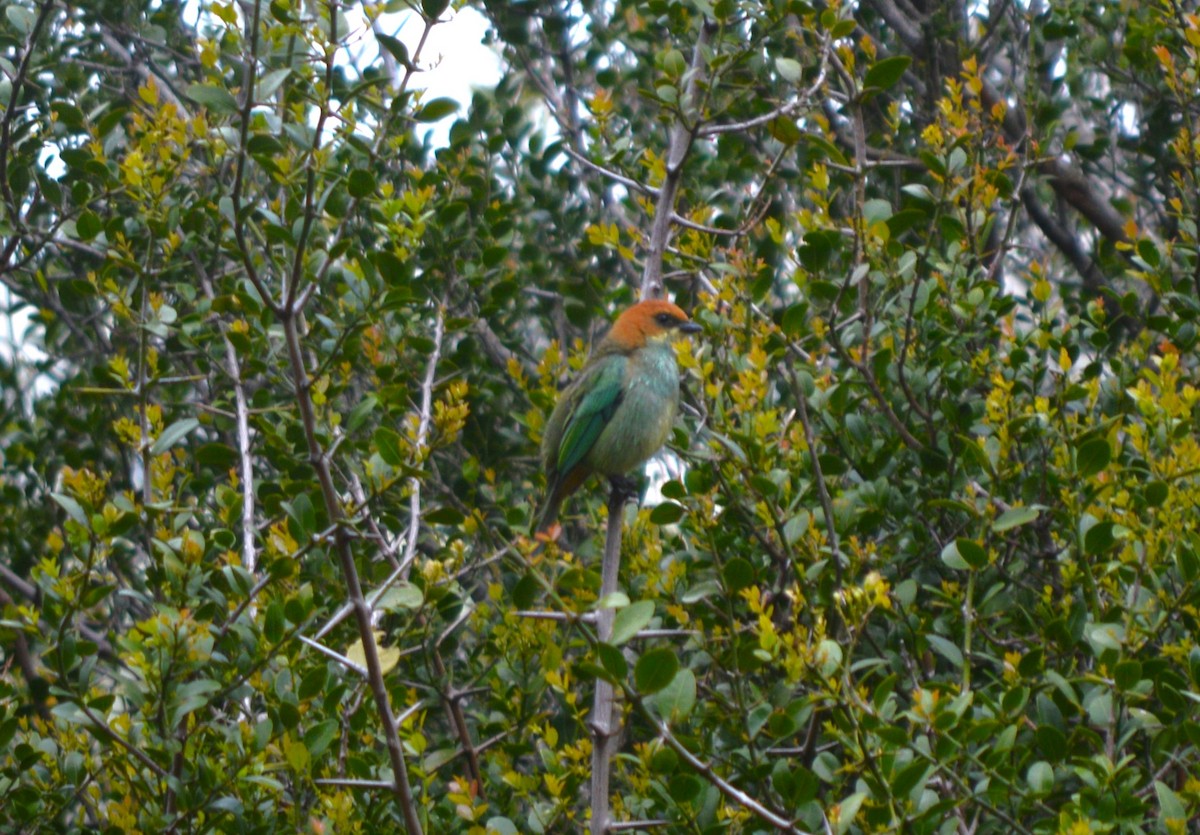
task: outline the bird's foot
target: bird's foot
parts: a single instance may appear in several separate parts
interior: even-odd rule
[[[613,497],[618,498],[624,503],[636,500],[640,493],[639,486],[637,479],[631,476],[623,475],[609,477]]]

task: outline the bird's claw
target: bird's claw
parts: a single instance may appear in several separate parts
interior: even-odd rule
[[[639,494],[638,483],[636,479],[630,476],[624,475],[610,476],[609,480],[614,498],[619,498],[624,503],[636,499]]]

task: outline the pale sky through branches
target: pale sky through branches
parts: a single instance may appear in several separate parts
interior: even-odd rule
[[[457,11],[447,10],[443,15],[444,22],[433,28],[422,50],[418,64],[421,70],[413,80],[412,89],[425,90],[425,100],[443,97],[454,99],[460,105],[458,113],[431,124],[417,126],[420,135],[431,133],[434,146],[444,145],[448,139],[449,128],[457,116],[465,112],[475,89],[492,86],[499,80],[501,60],[497,52],[482,43],[488,27],[487,20],[473,8]],[[26,305],[15,304],[7,288],[0,288],[0,355],[4,361],[37,362],[43,355],[33,346],[30,315],[33,311]],[[422,29],[421,17],[415,12],[384,14],[379,21],[379,30],[405,42],[411,56],[416,52]],[[377,61],[377,42],[368,32],[369,27],[360,5],[346,10],[352,26],[359,27],[364,34],[360,41],[362,52],[354,57],[361,67]],[[53,383],[47,376],[34,374],[31,369],[27,383],[40,395],[52,389]],[[194,19],[201,9],[198,5],[186,13]]]

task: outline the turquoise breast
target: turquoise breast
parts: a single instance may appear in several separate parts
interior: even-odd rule
[[[608,475],[621,475],[639,466],[661,448],[671,431],[677,411],[679,396],[679,372],[674,349],[664,341],[644,348],[631,356],[628,365],[622,401],[589,453],[587,462],[595,471]]]

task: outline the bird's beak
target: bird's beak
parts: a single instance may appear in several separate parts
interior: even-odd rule
[[[678,329],[681,333],[688,334],[698,333],[702,331],[702,326],[693,321],[682,322],[678,327]]]

